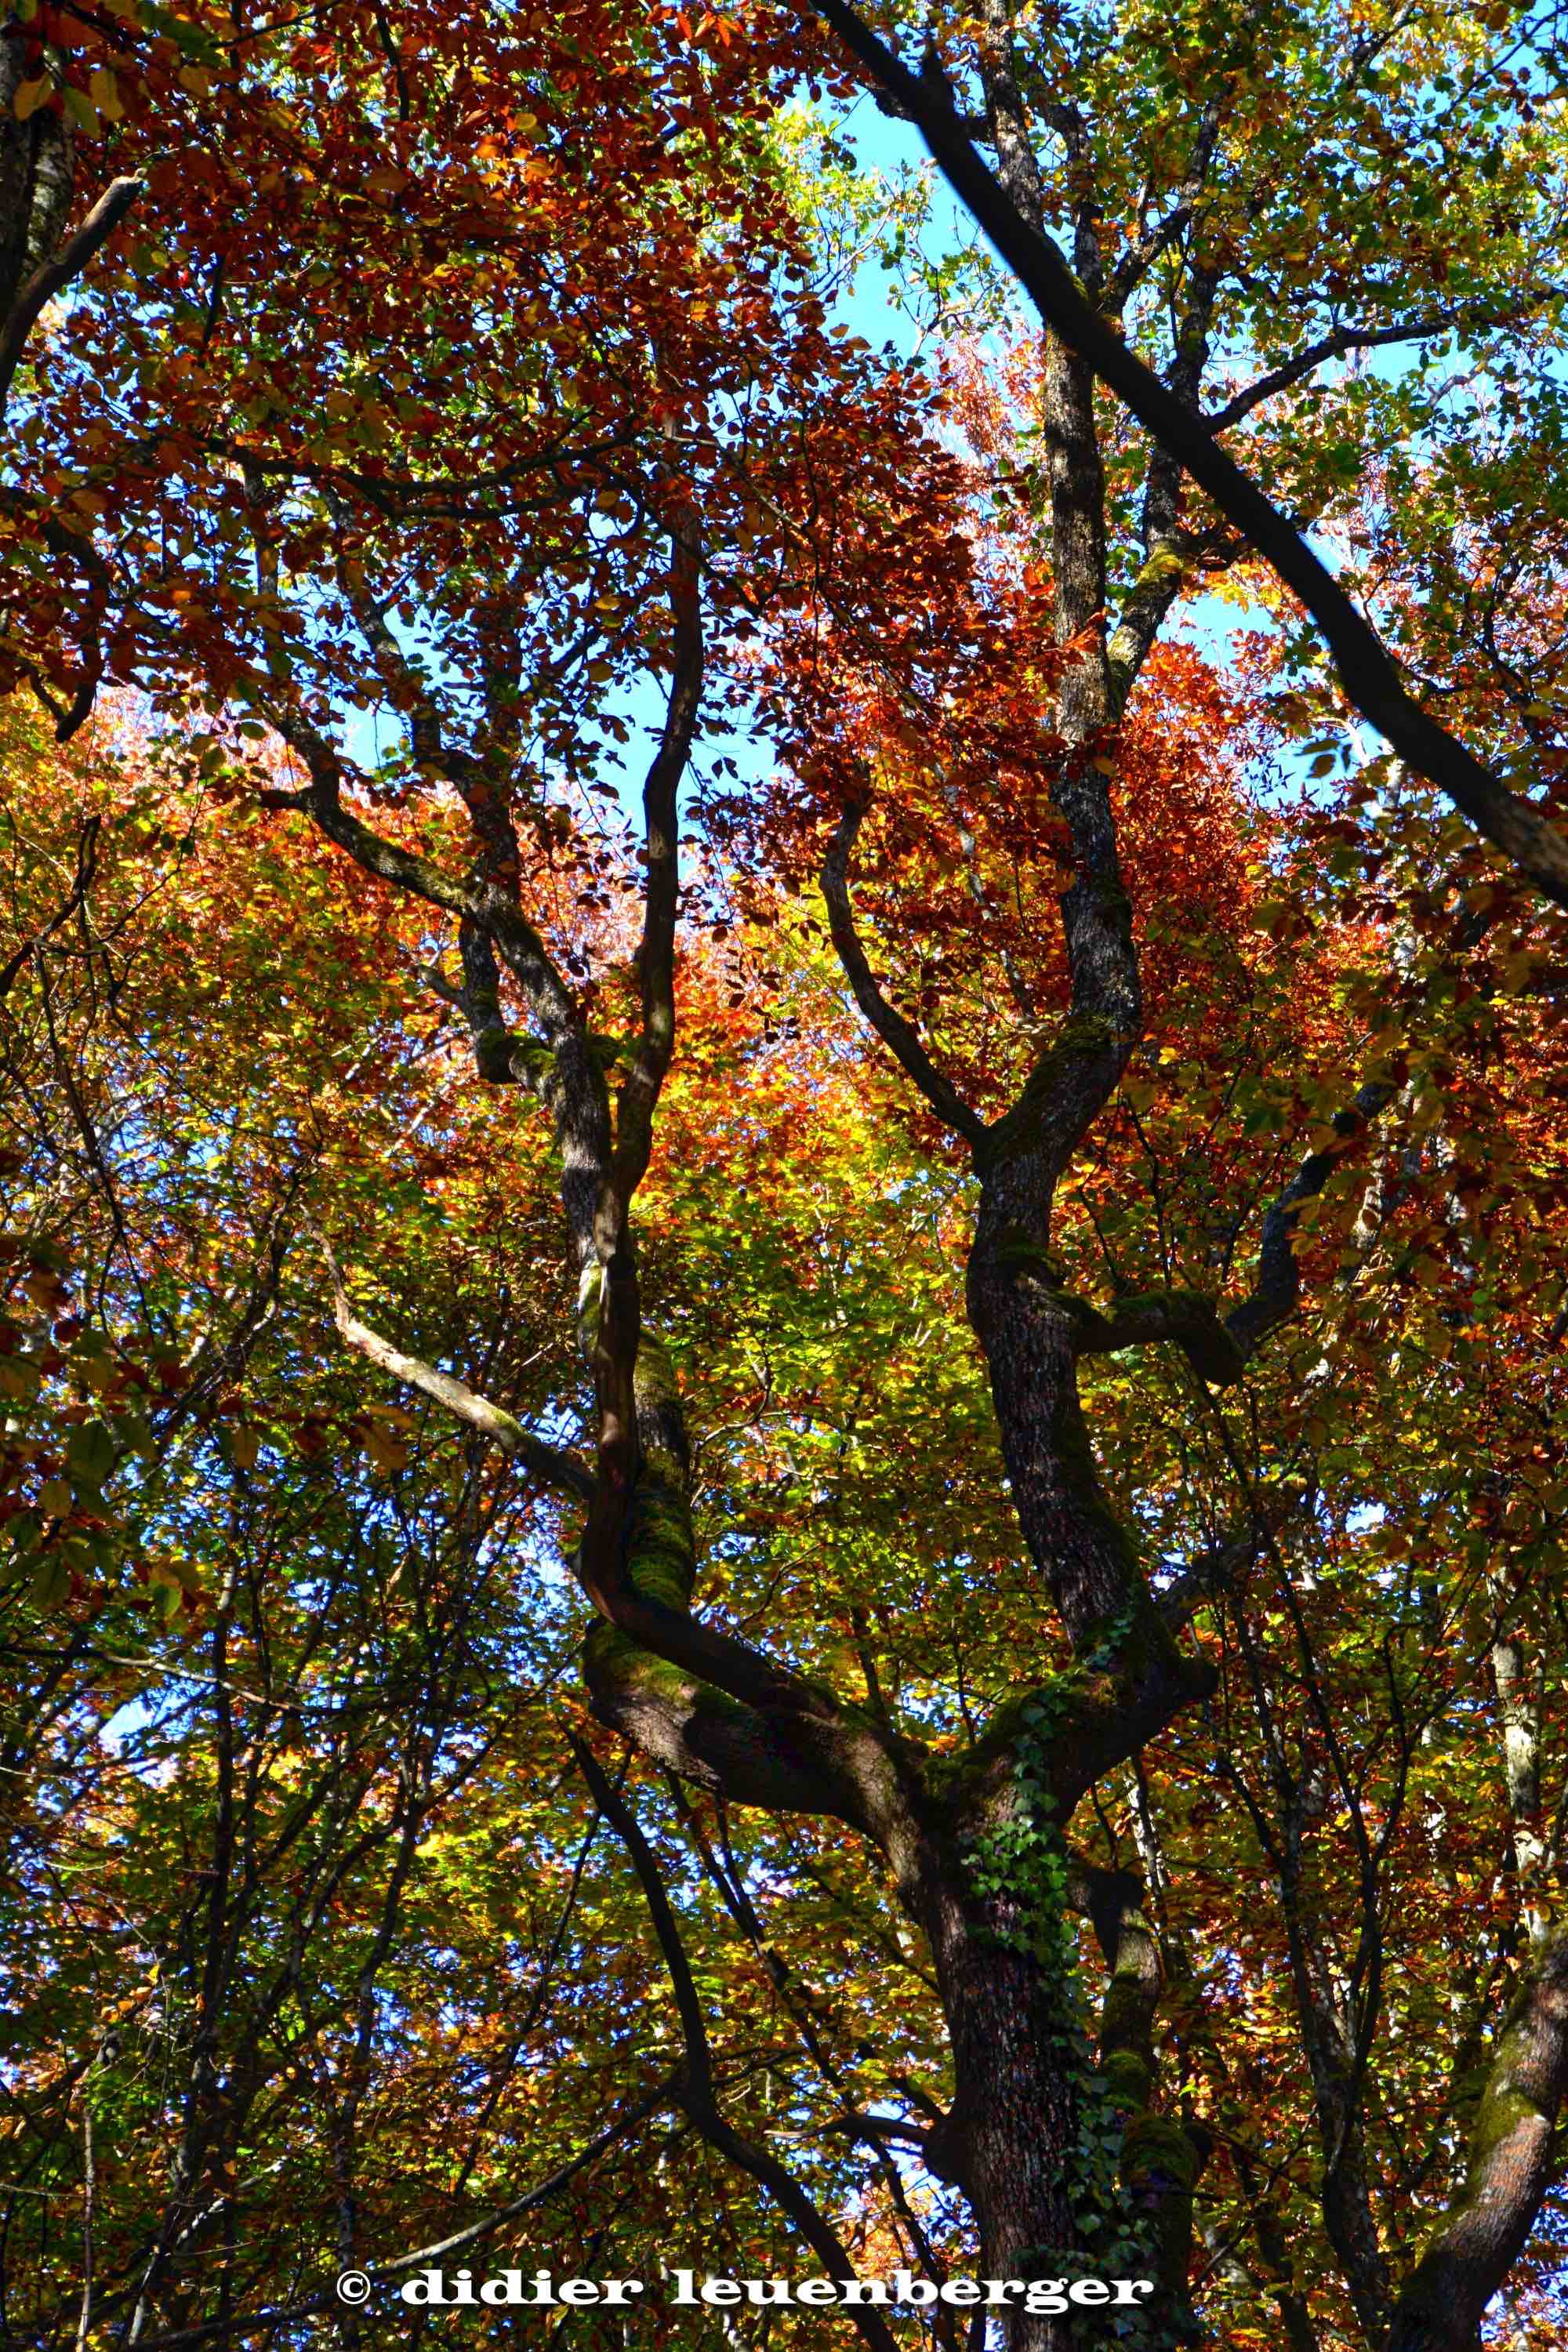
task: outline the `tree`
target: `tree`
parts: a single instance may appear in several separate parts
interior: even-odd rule
[[[1512,69],[1514,52],[1472,71],[1464,26],[1438,16],[1430,30],[1440,68],[1426,79],[1426,37],[1405,47],[1413,20],[1396,6],[1368,26],[1332,14],[1297,57],[1304,110],[1280,143],[1258,131],[1271,118],[1266,20],[1249,7],[1215,15],[1196,59],[1180,38],[1156,61],[1144,105],[1112,115],[1105,105],[1149,40],[1141,15],[1108,28],[1073,10],[1046,28],[1037,57],[1016,47],[1014,15],[1000,0],[962,35],[960,69],[979,80],[984,111],[963,117],[933,28],[921,76],[912,74],[842,0],[821,8],[889,110],[918,121],[934,157],[1030,294],[1063,370],[1075,377],[1076,430],[1058,439],[1057,472],[1078,477],[1077,502],[1092,509],[1092,380],[1112,386],[1159,446],[1162,483],[1145,528],[1146,572],[1125,616],[1124,666],[1180,587],[1180,545],[1169,535],[1184,469],[1319,624],[1351,704],[1559,905],[1568,886],[1562,845],[1549,820],[1430,718],[1408,694],[1378,635],[1292,524],[1218,445],[1213,434],[1344,353],[1450,331],[1481,335],[1504,325],[1554,342],[1559,289],[1532,276],[1531,165],[1554,170],[1554,122],[1538,141],[1534,96]],[[1278,236],[1344,231],[1367,247],[1389,221],[1390,161],[1413,162],[1429,141],[1446,196],[1509,256],[1500,287],[1470,248],[1462,274],[1483,297],[1390,321],[1381,271],[1331,265],[1320,294],[1327,331],[1303,345],[1298,318],[1289,320],[1289,354],[1208,418],[1197,402],[1231,294],[1268,351],[1270,307],[1310,253],[1279,255]],[[1162,373],[1128,351],[1115,327],[1153,266],[1176,256],[1169,357]],[[1047,187],[1036,141],[1059,141],[1067,161],[1058,181],[1077,277],[1047,233]],[[1424,225],[1441,199],[1421,182],[1409,257],[1419,275],[1446,287],[1451,256],[1426,251]],[[1503,154],[1523,171],[1514,208],[1490,201]],[[1112,259],[1103,232],[1117,205],[1135,215]],[[1086,538],[1079,599],[1100,584],[1104,567]],[[1247,265],[1243,225],[1262,230],[1262,285]],[[996,148],[995,176],[978,159],[970,132]],[[1384,110],[1390,96],[1405,143],[1396,151]],[[1109,129],[1115,155],[1107,172],[1096,149]],[[1365,321],[1342,316],[1359,297],[1374,313]],[[1464,168],[1479,152],[1480,194]]]
[[[150,168],[169,274],[111,284],[71,323],[78,394],[57,434],[91,434],[92,385],[145,452],[155,414],[178,461],[127,467],[117,672],[152,701],[151,735],[91,739],[79,772],[18,740],[31,781],[8,952],[29,1123],[18,1146],[17,1278],[58,1328],[16,1329],[18,1588],[42,1694],[16,1748],[46,1777],[22,1831],[30,1893],[89,1855],[186,2001],[161,2200],[122,2191],[108,2218],[96,2103],[120,2131],[168,2127],[102,2041],[16,2101],[29,2162],[79,2179],[89,2282],[73,2325],[294,2327],[322,2306],[297,2215],[331,2204],[339,2254],[496,2227],[598,2164],[606,2231],[647,2251],[663,2191],[623,2168],[625,2141],[669,2115],[832,2266],[856,2228],[923,2266],[1132,2269],[1158,2280],[1149,2341],[1255,2328],[1270,2307],[1297,2343],[1466,2345],[1535,2228],[1557,2163],[1563,1818],[1534,1676],[1561,1639],[1552,1304],[1536,1235],[1563,1181],[1549,1077],[1559,998],[1549,916],[1386,759],[1296,807],[1268,773],[1321,688],[1287,630],[1230,677],[1161,646],[1191,566],[1229,569],[1247,547],[1215,520],[1188,525],[1179,449],[1098,420],[1090,373],[1060,332],[1017,356],[1005,402],[951,368],[934,386],[828,331],[770,115],[781,79],[832,61],[773,21],[342,10],[257,43],[208,93],[199,170]],[[1283,395],[1355,336],[1302,340],[1258,276],[1320,171],[1310,114],[1254,105],[1256,79],[1183,63],[1204,170],[1170,159],[1170,66],[1124,110],[1126,186],[1150,190],[1114,262],[1100,225],[1127,208],[1091,173],[1124,56],[1089,53],[1058,185],[1042,178],[1000,26],[977,51],[990,134],[1034,226],[1074,206],[1079,278],[1162,299],[1187,406],[1248,305],[1258,383],[1230,404]],[[123,1685],[112,1570],[145,1544],[175,1686],[182,1626],[200,1635],[199,1701],[160,1702],[180,1803],[103,1761]],[[606,1822],[626,1855],[609,1902],[634,1998],[658,1952],[679,2043],[629,2046],[579,1907]],[[1516,574],[1530,611],[1464,685],[1468,723],[1517,744],[1542,712],[1510,688],[1555,625],[1547,551]],[[589,1624],[569,1755],[585,1794],[517,1805],[560,1738],[542,1712],[520,1726],[497,1688]],[[565,1874],[526,1938],[541,1988],[576,1978],[570,2033],[487,1944],[500,1854],[534,1852]],[[438,2074],[454,1951],[484,2084],[452,2095],[456,2183],[383,2114],[416,2116]],[[519,2179],[510,2157],[518,2068],[583,2050],[592,2071]],[[1331,513],[1360,443],[1291,430],[1269,462]],[[81,2043],[83,1932],[28,1956],[63,2045]],[[198,316],[180,280],[210,233],[212,171],[269,201],[224,217],[216,295]],[[784,763],[753,778],[709,733],[757,713]],[[602,790],[619,746],[651,731],[638,824]],[[354,1430],[391,1501],[321,1475],[322,1449]],[[1423,1974],[1500,1879],[1447,2005]],[[156,856],[189,841],[150,918],[134,891],[140,822]],[[1412,645],[1447,642],[1423,579],[1393,579]],[[39,2340],[67,2324],[44,2239],[30,2237]],[[1015,2352],[1072,2341],[1070,2316],[1016,2310]],[[1498,260],[1512,318],[1538,296],[1535,252]],[[1440,462],[1395,488],[1439,539]],[[169,1914],[162,1841],[205,1858]],[[318,1258],[349,1357],[321,1361]],[[391,710],[403,730],[384,758],[345,705]],[[144,1138],[126,1074],[164,1055]],[[1535,131],[1499,163],[1521,207]],[[547,1189],[558,1187],[570,1287],[561,1285]],[[1289,2049],[1275,2112],[1258,2052]]]

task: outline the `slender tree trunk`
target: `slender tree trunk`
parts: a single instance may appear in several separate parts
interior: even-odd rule
[[[1542,1816],[1541,1750],[1545,1690],[1543,1656],[1531,1658],[1517,1631],[1500,1631],[1491,1651],[1500,1719],[1500,1740],[1510,1816],[1511,1855],[1521,1929],[1531,1948],[1540,1949],[1552,1924],[1542,1882],[1547,1849]]]

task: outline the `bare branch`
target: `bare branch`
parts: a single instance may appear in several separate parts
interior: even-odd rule
[[[34,954],[82,905],[95,876],[98,841],[102,816],[94,813],[82,820],[77,849],[77,870],[70,890],[58,908],[37,933],[26,939],[0,969],[0,1002],[5,1001],[21,971]]]
[[[862,2139],[881,2152],[887,2144],[912,2149],[925,2161],[931,2135],[930,2126],[918,2126],[895,2118],[883,2117],[860,2110],[848,2109],[840,2116],[831,2119],[825,2127],[827,2131]]]
[[[676,2095],[695,2125],[714,2147],[769,2190],[836,2281],[851,2281],[857,2274],[850,2254],[798,2182],[765,2149],[736,2132],[724,2118],[716,2099],[710,2048],[697,1990],[655,1857],[634,1816],[584,1744],[573,1738],[571,1744],[577,1765],[594,1797],[625,1844],[642,1889],[675,1997],[686,2047],[686,2065]],[[861,2337],[877,2352],[898,2352],[896,2339],[874,2308],[857,2305],[850,2312]]]

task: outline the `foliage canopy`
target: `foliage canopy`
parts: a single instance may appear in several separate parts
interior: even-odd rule
[[[1568,2165],[1568,1585],[1563,1578],[1564,793],[1562,44],[1550,9],[1386,0],[795,10],[329,0],[309,12],[23,2],[0,47],[0,919],[3,1748],[0,2330],[27,2347],[359,2341],[421,2258],[653,2279],[664,2260],[740,2275],[1147,2276],[1146,2308],[1005,2317],[1007,2352],[1099,2342],[1422,2352],[1559,2341]],[[985,2346],[984,2313],[667,2308],[552,2314],[541,2341]],[[363,2320],[331,2293],[344,2265],[377,2282]]]

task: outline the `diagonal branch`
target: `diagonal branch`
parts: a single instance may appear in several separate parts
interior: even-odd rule
[[[489,1402],[458,1379],[402,1350],[363,1322],[353,1310],[331,1250],[326,1252],[332,1286],[335,1324],[345,1343],[395,1379],[426,1395],[518,1459],[542,1482],[584,1502],[592,1497],[594,1481],[590,1470],[576,1457],[537,1437],[511,1415]]]
[[[494,2211],[448,2235],[375,2265],[370,2275],[377,2284],[485,2241],[499,2229],[545,2203],[651,2115],[674,2103],[673,2088],[667,2080],[623,2112],[544,2180]],[[227,2315],[140,2341],[137,2352],[175,2352],[221,2337],[229,2341],[249,2336],[272,2335],[283,2325],[342,2308],[341,2300],[330,2289],[291,2305],[261,2310],[248,2317]]]
[[[610,1580],[588,1573],[580,1544],[572,1564],[604,1622],[588,1637],[588,1677],[597,1713],[647,1754],[742,1803],[762,1803],[775,1811],[833,1814],[887,1840],[890,1764],[884,1744],[867,1726],[843,1717],[830,1693],[641,1587],[627,1566]],[[424,1393],[520,1460],[542,1482],[593,1508],[599,1496],[593,1471],[579,1457],[550,1444],[456,1378],[398,1349],[353,1313],[331,1251],[322,1242],[333,1288],[334,1319],[345,1342],[392,1377]]]
[[[1192,1559],[1184,1570],[1156,1595],[1156,1608],[1173,1631],[1184,1626],[1200,1608],[1232,1592],[1266,1550],[1270,1549],[1272,1538],[1306,1503],[1310,1490],[1304,1484],[1286,1483],[1270,1489],[1267,1496],[1253,1495],[1254,1511],[1247,1524],[1232,1531],[1219,1545]]]
[[[283,700],[268,696],[257,701],[267,720],[305,762],[312,781],[299,791],[263,790],[256,795],[258,805],[273,810],[297,811],[312,818],[321,831],[365,870],[403,891],[458,918],[476,915],[475,894],[426,860],[376,834],[344,805],[342,796],[342,761],[331,744]]]
[[[274,680],[273,691],[257,702],[268,721],[306,763],[312,782],[299,792],[263,791],[256,795],[258,806],[307,814],[324,835],[374,877],[489,934],[523,992],[530,1011],[554,1050],[568,1039],[581,1042],[585,1055],[585,1029],[579,1011],[539,934],[522,912],[514,894],[485,882],[458,882],[429,861],[379,835],[354,814],[342,799],[342,763],[335,749],[279,696]]]
[[[1332,331],[1237,394],[1221,408],[1204,419],[1211,432],[1222,432],[1237,423],[1266,400],[1295,384],[1329,360],[1355,352],[1420,340],[1457,328],[1483,332],[1511,322],[1492,313],[1472,313],[1461,305],[1446,308],[1425,318],[1399,321],[1382,328],[1347,327]]]
[[[1406,690],[1388,650],[1363,614],[1273,502],[1086,298],[1055,244],[1028,223],[966,137],[944,93],[910,72],[846,0],[806,0],[832,27],[868,77],[907,106],[938,166],[1030,296],[1042,318],[1180,463],[1319,624],[1349,700],[1415,770],[1443,790],[1471,824],[1549,898],[1568,908],[1568,843],[1543,816],[1418,704]]]
[[[860,1010],[944,1125],[974,1146],[984,1139],[984,1122],[932,1064],[913,1027],[887,1002],[868,965],[854,923],[847,886],[847,863],[866,812],[865,803],[847,806],[835,833],[821,873],[821,888],[827,909],[832,940]]]
[[[67,897],[37,932],[26,938],[0,969],[0,1003],[6,998],[18,975],[36,952],[82,906],[95,877],[99,836],[102,815],[94,814],[82,819],[78,841],[76,875]]]
[[[891,2203],[904,2225],[918,2258],[931,2276],[942,2281],[947,2272],[910,2203],[897,2166],[889,2156],[889,2141],[915,2147],[929,2168],[932,2154],[931,2127],[868,2116],[854,2106],[850,2084],[826,2046],[813,2017],[815,1995],[768,1939],[731,1845],[721,1804],[718,1816],[724,1860],[720,1861],[695,1810],[687,1801],[677,1775],[666,1777],[676,1811],[727,1911],[763,1968],[817,2069],[843,2103],[843,2114],[825,2127],[865,2141],[870,2147]],[[943,2333],[944,2352],[957,2352],[950,2334]]]
[[[79,276],[121,221],[144,186],[141,178],[128,176],[113,180],[67,239],[54,259],[40,266],[19,290],[16,301],[0,331],[0,407],[4,404],[29,333],[47,304]]]
[[[1221,121],[1221,100],[1216,95],[1209,100],[1201,111],[1187,173],[1170,208],[1130,246],[1110,274],[1110,289],[1115,309],[1120,311],[1163,251],[1189,223],[1202,197],[1213,160]]]
[[[1532,1960],[1499,2032],[1472,2137],[1464,2186],[1430,2238],[1399,2296],[1388,2340],[1388,2352],[1468,2352],[1488,2305],[1527,2243],[1561,2156],[1554,2137],[1560,2112],[1568,2097],[1568,1923],[1560,1923]]]

